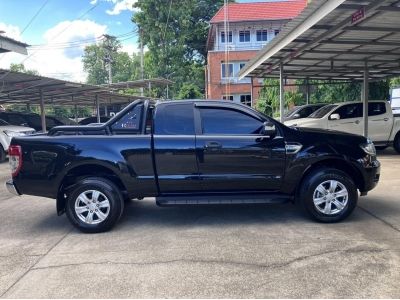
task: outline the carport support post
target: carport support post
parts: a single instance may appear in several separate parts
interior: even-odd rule
[[[78,122],[78,111],[76,103],[74,106],[74,112],[75,122]]]
[[[40,89],[40,106],[41,116],[42,132],[45,133],[46,131],[46,123],[45,112],[44,97],[42,89]]]
[[[306,104],[308,105],[310,101],[310,89],[309,78],[306,78]]]
[[[364,137],[368,137],[368,106],[369,86],[369,74],[368,65],[367,61],[365,61],[363,81],[362,95],[363,109],[363,133]]]
[[[100,123],[101,122],[100,115],[100,107],[99,103],[98,94],[96,94],[96,111],[97,119],[97,123]]]
[[[279,79],[280,83],[280,120],[283,124],[284,120],[284,86],[283,69],[283,63],[280,63],[280,75]]]

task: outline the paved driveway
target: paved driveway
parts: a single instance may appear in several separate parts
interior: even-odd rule
[[[151,199],[128,204],[122,221],[111,232],[94,235],[81,234],[70,226],[65,216],[56,217],[54,200],[27,196],[13,197],[6,193],[2,183],[7,176],[8,168],[6,164],[0,164],[0,297],[35,298],[70,298],[179,297],[191,298],[228,297],[238,298],[245,297],[370,297],[400,297],[400,157],[388,151],[379,155],[383,166],[380,185],[366,197],[362,197],[355,212],[346,222],[335,224],[317,224],[303,217],[292,204],[272,206],[234,206],[158,208]]]

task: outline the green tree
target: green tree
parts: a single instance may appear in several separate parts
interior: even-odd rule
[[[129,53],[121,51],[121,43],[115,39],[109,39],[97,45],[90,45],[85,48],[83,58],[84,69],[88,74],[87,83],[92,84],[104,84],[108,83],[108,71],[107,67],[109,56],[111,56],[112,76],[112,82],[120,82],[140,79],[140,57],[134,53],[129,54]]]
[[[39,75],[39,72],[36,70],[30,70],[26,69],[23,63],[11,63],[10,66],[10,70],[14,72],[27,73],[25,74],[35,75]]]
[[[192,83],[184,83],[181,88],[176,98],[179,99],[198,99],[202,97],[203,95],[200,90],[198,86]]]
[[[279,99],[280,95],[279,88],[279,81],[276,79],[272,79],[268,78],[264,80],[264,85],[260,92],[259,97],[256,108],[261,112],[267,115],[268,115],[272,116],[279,108]]]
[[[171,95],[179,95],[181,89],[187,83],[194,83],[203,94],[204,90],[204,67],[206,55],[206,51],[205,47],[208,33],[209,21],[223,4],[224,0],[190,0],[176,1],[154,0],[138,0],[135,6],[140,10],[133,15],[132,21],[140,28],[140,37],[148,49],[148,59],[151,77],[164,77],[172,79],[175,83],[170,89]],[[157,91],[158,96],[162,96],[162,90]]]

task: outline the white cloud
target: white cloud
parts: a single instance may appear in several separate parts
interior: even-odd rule
[[[4,36],[6,36],[14,39],[20,41],[21,39],[21,32],[18,26],[10,25],[0,22],[0,31],[4,31],[5,32],[1,34]]]
[[[106,13],[110,15],[118,15],[123,11],[127,10],[131,11],[135,11],[138,10],[133,7],[133,5],[138,1],[136,0],[108,0],[108,2],[112,2],[114,5],[114,7],[110,10],[106,10]]]
[[[46,31],[43,36],[46,46],[42,46],[35,48],[29,49],[29,57],[16,54],[6,54],[0,61],[0,68],[9,68],[10,63],[19,63],[23,62],[26,68],[37,70],[41,75],[74,81],[83,82],[86,80],[86,74],[83,70],[82,55],[85,46],[94,42],[93,40],[106,33],[107,27],[88,20],[76,20],[74,21],[65,21],[60,23]],[[73,41],[78,41],[80,40],[92,40],[73,48],[61,48],[60,44],[64,45]]]

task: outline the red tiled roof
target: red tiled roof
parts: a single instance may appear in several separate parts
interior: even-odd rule
[[[273,20],[292,19],[298,15],[307,5],[307,0],[295,0],[293,1],[269,2],[243,3],[229,3],[228,6],[228,14],[227,12],[229,22],[251,21],[264,20]],[[223,6],[210,21],[212,23],[217,23],[224,22],[224,16],[225,10]]]

